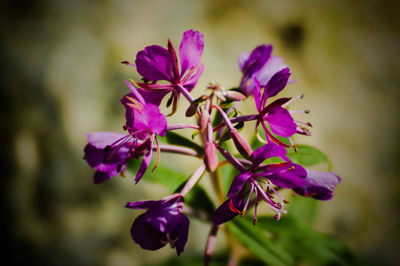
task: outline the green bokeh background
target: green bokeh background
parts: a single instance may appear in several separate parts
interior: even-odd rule
[[[2,221],[2,236],[7,246],[3,251],[14,258],[15,264],[40,265],[134,265],[155,264],[176,254],[167,248],[155,252],[143,251],[130,240],[129,229],[138,212],[122,208],[126,201],[161,198],[169,193],[163,186],[142,182],[134,187],[131,174],[127,179],[118,178],[99,186],[92,184],[92,171],[82,159],[86,133],[94,131],[121,131],[124,111],[118,100],[128,91],[123,82],[128,78],[139,79],[135,69],[119,64],[124,60],[134,61],[135,53],[147,45],[158,44],[165,45],[168,37],[178,46],[183,31],[193,28],[205,34],[205,48],[203,58],[205,69],[194,95],[201,95],[209,81],[216,81],[228,88],[236,86],[240,78],[237,62],[238,55],[263,43],[273,43],[275,55],[283,56],[297,82],[288,86],[284,95],[292,96],[305,92],[306,98],[295,103],[295,107],[312,109],[310,114],[297,116],[298,120],[307,120],[313,123],[312,137],[297,137],[296,142],[316,146],[330,156],[334,171],[343,177],[333,200],[319,204],[319,214],[315,225],[317,230],[338,236],[361,258],[380,265],[397,265],[397,252],[400,248],[399,233],[399,115],[400,75],[399,32],[400,22],[395,1],[257,1],[253,0],[197,1],[172,0],[140,1],[115,0],[85,1],[19,1],[1,1],[1,127],[2,141],[1,164],[3,172],[1,180],[3,216]],[[185,254],[202,254],[208,229],[206,224],[193,220]],[[163,162],[189,175],[199,161],[162,155]],[[172,123],[192,121],[178,115],[167,120]],[[242,112],[249,112],[255,108],[249,100]],[[188,105],[182,100],[180,111]],[[225,244],[221,233],[221,251]]]

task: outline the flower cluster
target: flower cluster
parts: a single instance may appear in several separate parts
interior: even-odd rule
[[[341,178],[331,172],[320,172],[308,169],[291,161],[287,154],[290,149],[297,150],[292,138],[295,134],[310,135],[311,124],[295,120],[292,115],[300,111],[289,110],[289,105],[303,95],[292,98],[273,98],[290,83],[290,70],[280,57],[272,56],[272,45],[260,45],[250,53],[243,53],[239,58],[239,69],[243,73],[237,88],[226,90],[217,84],[209,84],[207,93],[195,99],[191,93],[203,71],[204,66],[201,61],[204,45],[204,37],[199,31],[189,30],[184,33],[179,49],[179,57],[172,43],[168,40],[167,48],[157,45],[148,46],[137,53],[134,64],[127,61],[121,62],[127,65],[133,66],[143,78],[140,82],[130,80],[125,82],[130,92],[122,98],[121,102],[125,109],[125,123],[123,127],[126,133],[100,132],[86,134],[88,143],[84,149],[86,162],[95,170],[94,181],[97,185],[119,174],[124,175],[128,160],[142,160],[134,180],[136,185],[145,174],[153,157],[153,153],[157,153],[156,168],[161,152],[181,154],[201,158],[202,162],[179,191],[160,200],[150,201],[127,202],[126,208],[147,210],[136,218],[131,229],[132,239],[144,249],[156,250],[168,244],[180,255],[183,251],[188,238],[189,219],[184,214],[184,198],[198,182],[205,172],[216,173],[221,165],[231,164],[238,172],[231,184],[226,198],[215,211],[211,219],[214,227],[229,221],[239,214],[243,216],[249,208],[254,207],[254,226],[257,221],[257,207],[262,200],[275,212],[274,218],[278,220],[286,212],[285,205],[289,202],[279,193],[279,189],[291,189],[294,193],[321,200],[328,200],[332,198],[334,190]],[[188,147],[159,143],[158,137],[164,137],[170,130],[191,129],[202,143],[203,153]],[[172,109],[168,116],[173,115],[177,110],[181,94],[189,102],[185,112],[186,116],[195,118],[196,124],[168,124],[166,116],[160,111],[159,106],[167,95],[166,105]],[[251,120],[255,122],[255,136],[261,144],[255,149],[239,131],[240,127],[247,126]],[[241,115],[236,111],[241,103],[247,99],[254,102],[256,109],[255,114]],[[230,151],[225,144],[233,141],[235,148]],[[219,160],[218,154],[222,155],[223,161]]]

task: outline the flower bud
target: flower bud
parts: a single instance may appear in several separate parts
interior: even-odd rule
[[[231,129],[230,132],[231,135],[235,145],[240,154],[246,158],[250,159],[253,152],[250,145],[249,144],[239,133],[235,128],[233,129]]]
[[[196,112],[198,108],[199,104],[196,102],[192,102],[186,111],[185,115],[187,116],[185,117],[190,117],[194,115]]]
[[[245,99],[246,97],[245,95],[241,93],[236,91],[231,90],[229,91],[224,92],[224,96],[229,100],[237,101],[241,101]]]
[[[208,171],[212,172],[216,170],[219,162],[215,144],[213,143],[215,142],[207,142],[205,145],[204,162]]]

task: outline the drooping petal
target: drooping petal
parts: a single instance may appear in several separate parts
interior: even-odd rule
[[[168,50],[163,47],[156,45],[144,47],[146,48],[138,52],[135,63],[136,63],[138,73],[145,78],[149,80],[154,81],[163,80],[172,81],[173,77],[172,69],[173,65],[172,59],[171,55]]]
[[[301,166],[290,162],[290,163],[275,164],[281,167],[275,167],[275,165],[268,165],[267,167],[263,167],[263,172],[257,173],[257,175],[262,176],[268,179],[275,185],[284,188],[290,188],[301,187],[305,184],[306,180],[307,173],[305,169]]]
[[[166,117],[162,114],[157,106],[152,104],[146,104],[142,109],[141,113],[146,121],[148,126],[148,129],[152,132],[157,134],[161,136],[165,136],[167,129],[167,122]]]
[[[148,153],[145,155],[137,173],[135,180],[135,184],[137,184],[143,176],[147,169],[151,161],[152,157],[152,145],[150,141],[149,149]]]
[[[269,110],[267,114],[264,118],[267,121],[271,128],[272,132],[280,136],[285,137],[289,137],[296,133],[296,130],[297,126],[289,112],[289,111],[284,108],[280,106],[275,106]]]
[[[269,158],[276,157],[281,157],[285,155],[287,151],[284,147],[272,143],[268,143],[260,147],[253,151],[253,168],[255,168],[259,166],[263,161]]]
[[[230,187],[229,191],[227,195],[230,199],[231,198],[237,193],[242,190],[247,181],[251,176],[252,175],[248,172],[245,172],[241,173],[235,177]]]
[[[307,169],[307,176],[305,184],[302,186],[294,188],[294,191],[298,193],[303,196],[312,197],[319,200],[330,200],[333,196],[334,190],[341,180],[341,178],[332,172],[321,172]]]
[[[149,250],[156,250],[164,246],[165,246],[166,242],[161,242],[161,240],[164,236],[164,234],[158,230],[146,221],[144,214],[137,216],[131,228],[131,235],[132,239],[144,249]]]
[[[186,216],[182,215],[181,223],[180,224],[175,230],[172,235],[172,237],[177,238],[177,241],[175,245],[176,250],[178,257],[184,250],[184,248],[188,238],[189,220]]]
[[[204,47],[204,37],[202,33],[195,31],[192,29],[183,33],[183,37],[179,48],[179,52],[181,64],[181,77],[183,77],[186,71],[194,67],[200,63]]]

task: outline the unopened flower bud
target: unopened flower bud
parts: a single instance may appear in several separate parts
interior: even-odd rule
[[[228,91],[224,92],[224,96],[229,100],[237,101],[241,101],[245,99],[246,97],[245,95],[237,91],[229,90],[231,91]]]
[[[242,155],[246,158],[250,159],[253,152],[250,145],[249,144],[239,133],[236,129],[229,130],[235,145],[241,155]]]
[[[215,144],[213,143],[215,142],[207,142],[205,145],[204,162],[208,171],[212,172],[216,170],[219,162]]]
[[[186,117],[190,117],[194,115],[196,112],[198,108],[198,105],[200,105],[196,102],[192,102],[189,107],[186,111],[186,114],[185,112]]]

